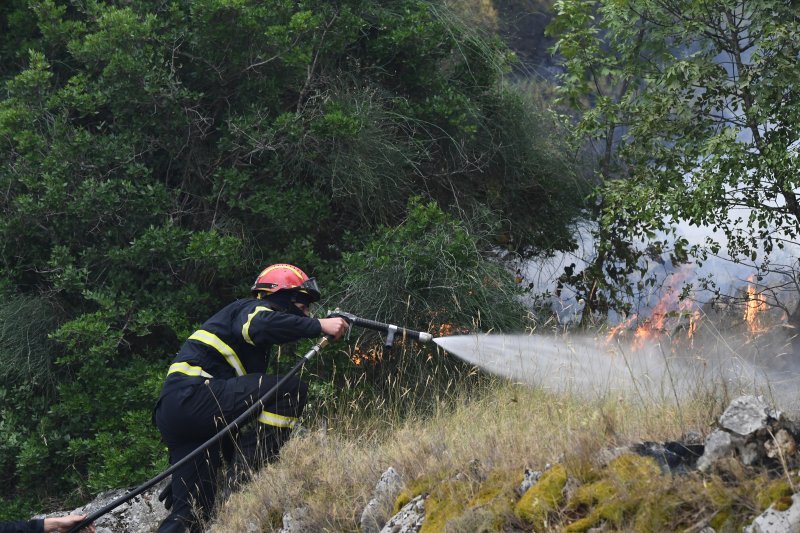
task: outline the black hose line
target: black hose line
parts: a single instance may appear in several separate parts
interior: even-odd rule
[[[98,510],[89,515],[77,525],[70,529],[68,533],[74,533],[85,527],[120,505],[134,498],[164,479],[180,467],[194,458],[220,439],[231,430],[250,417],[257,411],[262,410],[268,399],[272,396],[312,358],[317,354],[334,339],[330,336],[326,336],[317,344],[273,387],[263,395],[249,408],[216,434],[188,455],[161,473]]]

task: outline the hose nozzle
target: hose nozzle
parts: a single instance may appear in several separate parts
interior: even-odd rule
[[[386,338],[385,347],[390,348],[393,344],[395,336],[399,334],[404,337],[408,337],[423,343],[429,343],[433,338],[430,333],[413,330],[391,324],[383,323],[359,317],[342,311],[338,309],[328,313],[328,317],[339,317],[343,318],[353,325],[382,332],[386,334]]]

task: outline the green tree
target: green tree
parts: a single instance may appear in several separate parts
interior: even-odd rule
[[[555,49],[563,58],[562,95],[583,109],[578,130],[589,138],[604,140],[603,174],[606,179],[597,193],[602,208],[599,218],[600,254],[608,253],[608,272],[595,272],[595,279],[613,280],[616,266],[626,264],[616,281],[623,281],[637,267],[643,270],[642,255],[634,253],[632,243],[644,239],[657,249],[671,250],[675,260],[685,260],[689,252],[701,259],[709,252],[718,254],[725,245],[731,258],[756,260],[759,249],[769,255],[775,248],[797,239],[799,209],[797,195],[800,96],[797,89],[800,72],[796,66],[800,45],[794,37],[800,24],[797,6],[791,2],[766,0],[717,0],[699,3],[680,0],[594,1],[556,1],[557,19],[551,29],[559,38]],[[718,230],[721,236],[689,250],[684,239],[654,243],[658,231],[669,232],[679,220]],[[619,158],[614,166],[611,151]]]
[[[341,256],[370,242],[381,224],[395,226],[407,217],[407,198],[421,193],[457,217],[488,208],[510,248],[531,251],[572,246],[566,224],[580,211],[580,185],[553,119],[502,81],[512,57],[499,41],[485,39],[450,16],[440,3],[417,0],[324,2],[213,0],[180,1],[14,0],[2,8],[2,78],[6,80],[0,103],[0,287],[13,301],[42,300],[42,332],[54,344],[48,360],[53,366],[52,403],[27,418],[3,415],[2,430],[18,443],[0,458],[11,482],[0,488],[0,497],[43,501],[64,494],[83,500],[89,492],[136,482],[163,466],[163,451],[148,418],[167,363],[191,330],[223,301],[245,294],[255,272],[265,263],[283,261],[300,263],[326,286],[336,287]],[[0,393],[11,399],[14,390],[2,382]],[[532,140],[527,123],[543,134]],[[121,458],[137,456],[135,468]]]

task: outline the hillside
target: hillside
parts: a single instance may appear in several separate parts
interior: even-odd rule
[[[772,504],[783,510],[798,478],[784,469],[797,463],[797,455],[772,461],[769,465],[742,466],[737,459],[721,459],[708,473],[665,471],[651,455],[623,451],[635,443],[684,442],[688,438],[703,439],[710,434],[726,405],[710,394],[675,402],[647,403],[593,390],[591,396],[554,394],[530,387],[487,381],[479,391],[453,390],[453,396],[441,402],[435,413],[396,420],[363,418],[365,413],[349,413],[341,419],[313,423],[305,435],[290,442],[278,462],[263,470],[245,490],[232,496],[221,511],[212,531],[356,531],[364,525],[362,514],[381,478],[391,466],[397,474],[392,510],[384,508],[380,525],[418,495],[424,499],[423,517],[385,531],[585,531],[595,526],[615,531],[656,531],[699,530],[710,525],[714,531],[733,531],[747,525]]]

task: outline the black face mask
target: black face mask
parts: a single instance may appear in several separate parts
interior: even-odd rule
[[[286,313],[298,316],[306,316],[294,303],[299,301],[302,302],[302,298],[299,298],[290,291],[279,291],[262,298],[268,303],[275,307],[275,309]]]

